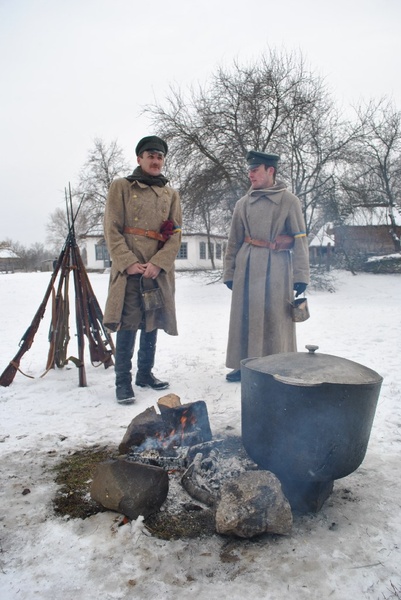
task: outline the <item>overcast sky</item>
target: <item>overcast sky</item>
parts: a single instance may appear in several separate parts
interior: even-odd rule
[[[230,66],[235,59],[245,62],[257,58],[269,49],[301,52],[311,69],[323,77],[342,106],[388,95],[401,110],[400,49],[401,0],[336,0],[330,4],[317,0],[246,1],[242,0],[154,0],[150,3],[131,0],[0,0],[0,66],[1,70],[0,121],[1,198],[0,241],[9,238],[28,246],[36,242],[45,242],[49,214],[64,203],[64,188],[75,183],[95,137],[109,141],[116,140],[135,167],[134,148],[140,137],[153,133],[141,111],[147,103],[163,102],[172,83],[184,88],[205,82],[218,66]]]

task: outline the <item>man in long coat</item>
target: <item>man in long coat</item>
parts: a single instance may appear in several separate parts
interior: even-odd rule
[[[136,148],[138,166],[130,176],[117,179],[110,186],[104,214],[104,234],[112,262],[108,295],[104,315],[104,324],[110,331],[117,331],[115,360],[116,394],[118,403],[127,404],[134,402],[134,392],[132,388],[132,360],[137,330],[141,330],[135,385],[161,390],[170,384],[156,378],[152,372],[155,358],[157,330],[162,329],[170,335],[178,335],[175,308],[175,281],[174,264],[181,242],[181,207],[178,193],[166,184],[168,180],[161,173],[168,148],[166,142],[157,136],[147,136],[139,141]],[[163,306],[145,312],[142,300],[142,288],[151,289],[156,283],[159,287],[163,300]]]
[[[266,356],[272,354],[296,351],[295,325],[291,316],[291,305],[294,289],[297,296],[304,292],[309,282],[309,259],[305,224],[299,199],[287,190],[284,183],[275,179],[279,155],[250,151],[247,156],[251,186],[247,194],[237,202],[234,210],[225,258],[224,282],[232,291],[232,296],[226,366],[234,370],[226,375],[227,381],[241,381],[240,361],[245,358]]]

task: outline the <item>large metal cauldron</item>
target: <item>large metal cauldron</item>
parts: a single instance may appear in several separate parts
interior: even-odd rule
[[[380,390],[382,378],[378,373],[357,363],[334,356],[316,353],[317,346],[307,346],[308,353],[287,353],[243,360],[241,366],[242,412],[242,438],[243,444],[250,457],[261,467],[271,471],[284,481],[329,482],[348,475],[358,468],[365,456]]]

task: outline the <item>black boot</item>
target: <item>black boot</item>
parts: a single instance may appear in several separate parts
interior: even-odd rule
[[[155,357],[157,334],[157,329],[154,330],[148,333],[141,329],[140,342],[140,347],[138,353],[138,369],[135,382],[139,387],[150,387],[153,389],[159,390],[166,389],[170,383],[161,381],[154,376],[152,372]]]
[[[230,372],[226,375],[226,380],[230,382],[237,382],[241,381],[241,371],[239,368],[238,370],[234,370]]]
[[[132,386],[132,376],[131,372],[132,368],[132,359],[134,348],[136,333],[136,331],[130,330],[121,330],[117,332],[116,339],[115,364],[115,371],[116,377],[115,381],[116,385],[116,397],[119,404],[133,404],[135,396]]]

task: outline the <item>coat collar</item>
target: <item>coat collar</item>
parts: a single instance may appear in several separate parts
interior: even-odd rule
[[[157,196],[161,196],[165,187],[155,186],[150,186],[136,180],[137,181],[134,181],[130,182],[131,188],[138,187],[139,187],[143,189],[150,188],[154,191]]]
[[[248,193],[251,204],[262,198],[266,198],[277,204],[281,203],[282,196],[286,188],[285,184],[281,181],[277,180],[275,185],[269,188],[256,190],[250,189]]]

